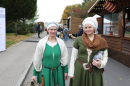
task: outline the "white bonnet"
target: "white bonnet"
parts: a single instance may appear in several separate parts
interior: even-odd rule
[[[97,20],[95,18],[91,17],[86,17],[88,18],[85,18],[83,22],[82,21],[83,29],[84,29],[85,24],[91,24],[95,29],[95,33],[93,34],[97,34],[98,32],[97,33],[98,24]]]
[[[47,30],[52,26],[56,26],[58,30],[59,26],[57,22],[50,22],[46,25],[47,29]]]

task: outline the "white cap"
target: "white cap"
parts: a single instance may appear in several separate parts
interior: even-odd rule
[[[92,17],[87,17],[89,18],[85,18],[83,22],[82,21],[83,29],[84,29],[85,24],[91,24],[95,29],[95,33],[93,34],[97,34],[98,33],[97,29],[98,27],[98,23],[96,19]]]
[[[57,22],[51,22],[46,25],[47,29],[47,30],[52,26],[56,26],[58,30],[59,26]]]

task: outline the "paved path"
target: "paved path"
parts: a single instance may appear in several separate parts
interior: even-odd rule
[[[4,52],[1,52],[0,55],[0,86],[20,86],[24,78],[26,80],[22,83],[24,84],[31,80],[32,75],[33,65],[32,67],[31,64],[32,64],[32,60],[35,49],[37,44],[40,39],[38,37],[37,39],[37,34],[9,48]],[[105,67],[105,71],[103,75],[104,81],[104,86],[130,86],[130,68],[126,66],[125,66],[118,62],[110,58],[109,58],[107,66]],[[70,39],[66,42],[65,42],[67,46],[69,54],[69,60],[72,52],[73,40]],[[29,74],[28,72],[26,79],[25,77],[28,70],[30,67],[31,66],[31,70],[30,68]],[[42,33],[41,37],[43,37],[47,34],[46,33],[47,32]],[[66,86],[69,86],[69,78],[67,82],[66,80]],[[71,62],[68,62],[68,66],[69,64]]]
[[[130,73],[129,75],[130,71],[130,68],[125,66],[111,58],[109,58],[108,61],[107,66],[105,68],[105,72],[103,74],[104,82],[104,86],[130,86]],[[71,51],[72,53],[73,40],[69,39],[69,40],[65,42],[67,46],[69,54],[69,59],[68,66],[70,62]],[[31,79],[33,70],[33,66],[32,66],[24,82],[23,83],[24,86],[27,82],[31,82]],[[66,82],[66,86],[69,86],[69,78]]]
[[[0,86],[20,86],[18,85],[22,82],[21,81],[24,77],[24,76],[26,73],[28,69],[31,62],[31,60],[33,57],[33,56],[37,43],[37,42],[41,39],[37,37],[37,34],[35,34],[35,35],[23,41],[22,41],[15,45],[9,48],[4,52],[1,52],[0,55]],[[46,34],[46,32],[43,32],[41,35],[41,37],[44,37]]]

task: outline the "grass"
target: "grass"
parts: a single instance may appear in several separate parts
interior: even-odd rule
[[[33,33],[29,33],[26,35],[19,35],[15,36],[15,33],[6,33],[6,48],[8,48],[13,45],[28,38],[32,36],[33,35],[35,34]]]
[[[17,43],[17,41],[6,41],[6,48],[10,47],[12,45]]]
[[[15,35],[15,33],[6,33],[6,36],[11,36]]]

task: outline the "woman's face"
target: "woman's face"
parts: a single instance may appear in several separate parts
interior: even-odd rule
[[[49,35],[52,36],[56,36],[57,31],[57,27],[55,26],[51,26],[48,30]]]
[[[90,35],[94,34],[95,29],[94,28],[91,24],[85,24],[84,28],[84,32],[88,35]]]

